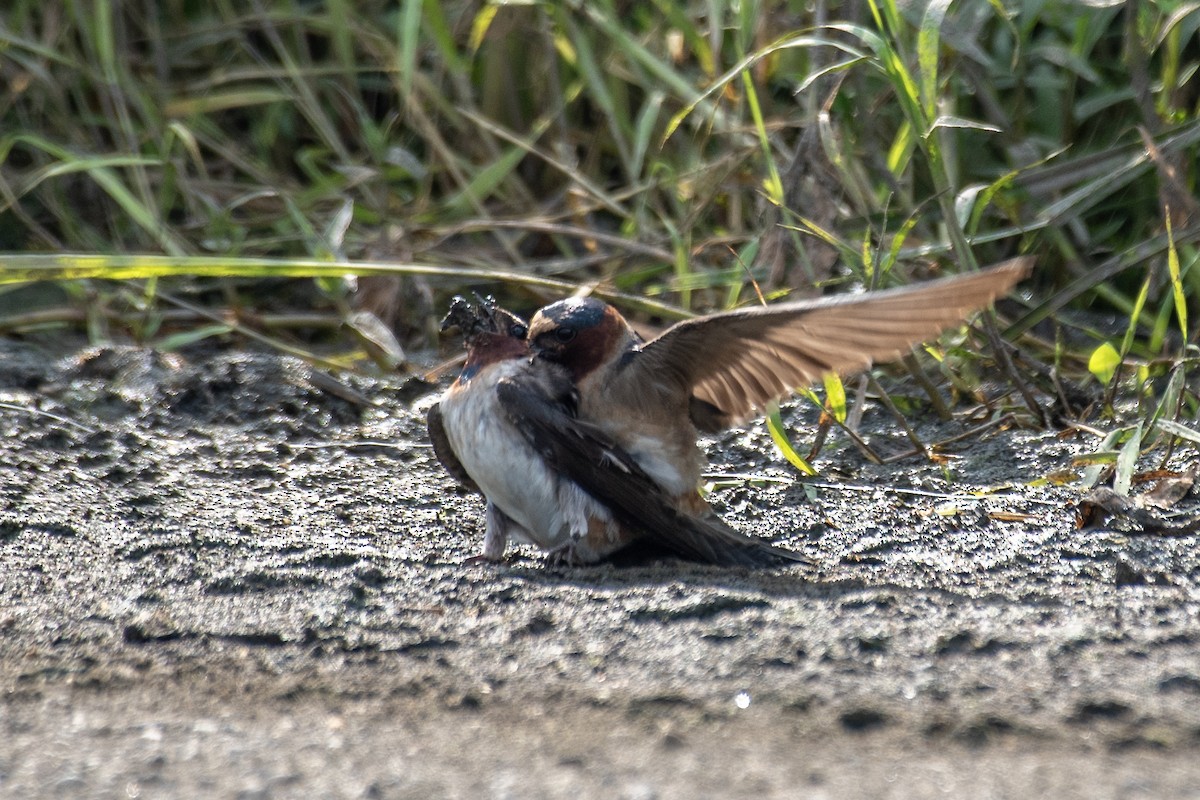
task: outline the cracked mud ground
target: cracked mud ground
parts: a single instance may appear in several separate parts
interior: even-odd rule
[[[404,380],[352,379],[379,407],[362,409],[312,387],[303,364],[278,355],[196,350],[182,357],[133,348],[49,352],[35,342],[0,343],[0,400],[46,414],[0,409],[0,796],[11,797],[787,797],[1200,797],[1200,557],[1195,536],[1151,537],[1073,528],[1072,489],[1030,488],[1027,481],[1066,465],[1083,443],[1050,434],[1005,430],[963,440],[949,469],[917,461],[875,468],[845,444],[827,448],[820,464],[834,477],[805,488],[773,453],[760,423],[708,443],[714,471],[769,479],[716,491],[713,500],[730,522],[811,554],[819,565],[752,572],[663,561],[582,569],[547,568],[535,553],[520,550],[503,566],[464,566],[481,545],[481,503],[455,489],[425,444],[423,414],[438,388]],[[872,441],[902,443],[893,423],[875,410],[866,415]],[[958,422],[920,429],[932,441],[963,431]],[[789,421],[799,430],[811,415],[797,408]]]

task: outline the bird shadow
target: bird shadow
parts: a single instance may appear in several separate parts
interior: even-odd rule
[[[779,598],[834,600],[869,594],[966,596],[966,594],[935,585],[907,585],[884,579],[833,577],[823,567],[800,564],[788,564],[772,567],[718,566],[682,560],[659,548],[649,546],[627,548],[601,564],[586,566],[566,566],[526,559],[497,566],[505,576],[543,587],[569,587],[584,590],[616,590],[669,586],[710,590],[715,589],[741,595],[750,593]]]

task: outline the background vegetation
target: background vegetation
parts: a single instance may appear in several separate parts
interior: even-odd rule
[[[1176,0],[949,3],[682,0],[490,3],[425,0],[100,1],[10,0],[0,23],[0,258],[0,332],[83,329],[96,341],[131,338],[170,348],[209,336],[251,335],[286,347],[319,348],[342,364],[402,361],[400,346],[428,346],[449,293],[492,290],[523,311],[584,285],[659,318],[756,301],[754,293],[812,292],[846,280],[876,287],[1032,252],[1039,261],[1025,304],[1004,313],[1009,339],[1025,334],[1026,356],[1085,379],[1088,358],[1099,377],[1142,387],[1185,355],[1187,307],[1197,295],[1200,8]],[[1072,325],[1064,309],[1107,313],[1115,326]],[[1034,368],[1025,373],[1048,395],[1062,397],[1062,386]]]

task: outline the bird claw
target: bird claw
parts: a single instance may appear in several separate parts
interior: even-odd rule
[[[546,558],[547,564],[551,566],[570,567],[592,566],[598,560],[593,556],[589,558],[580,549],[579,542],[570,541],[547,553]]]

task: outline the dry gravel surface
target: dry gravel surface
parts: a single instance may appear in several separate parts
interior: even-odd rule
[[[317,387],[307,365],[279,355],[211,349],[169,355],[132,347],[57,349],[31,339],[0,344],[0,797],[457,798],[1007,797],[1200,798],[1200,563],[1196,536],[1145,536],[1114,529],[1075,529],[1073,488],[1031,487],[1029,481],[1067,465],[1088,442],[1050,432],[999,430],[962,440],[949,463],[872,466],[840,439],[825,448],[819,482],[802,484],[773,451],[760,423],[708,442],[714,472],[742,477],[722,481],[712,500],[731,523],[812,555],[817,567],[721,569],[650,557],[584,569],[548,567],[538,553],[517,549],[504,565],[469,566],[481,543],[482,503],[457,489],[435,461],[424,434],[423,413],[441,389],[412,379],[349,379],[376,406],[359,406]],[[866,415],[867,436],[884,451],[905,446],[892,421],[877,408]],[[967,422],[920,426],[931,442],[961,433]],[[784,413],[802,442],[813,414],[799,406]]]

